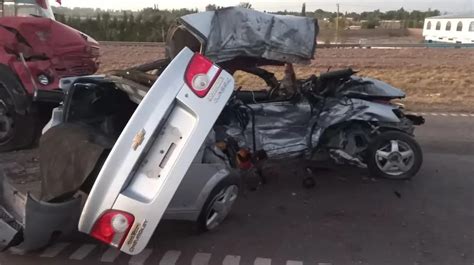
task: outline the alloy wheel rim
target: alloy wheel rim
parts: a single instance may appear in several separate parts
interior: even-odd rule
[[[382,147],[376,151],[375,158],[377,166],[381,171],[388,175],[396,177],[403,175],[411,170],[415,163],[415,154],[413,150],[409,144],[403,141],[399,140],[391,140],[390,142]]]
[[[218,194],[214,197],[208,211],[206,218],[206,226],[208,230],[211,230],[218,226],[228,215],[234,203],[238,196],[238,188],[236,185],[232,185],[224,189]]]

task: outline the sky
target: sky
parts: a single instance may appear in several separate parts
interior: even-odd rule
[[[382,11],[398,9],[402,7],[408,10],[417,10],[438,9],[444,12],[454,13],[459,12],[474,11],[474,0],[375,0],[285,0],[207,0],[194,1],[184,0],[87,0],[62,0],[63,6],[68,7],[85,7],[120,10],[121,9],[136,10],[157,5],[160,9],[197,8],[202,11],[207,4],[215,4],[219,6],[231,6],[236,5],[240,2],[250,2],[255,9],[262,11],[278,11],[282,10],[295,11],[300,11],[302,3],[305,2],[308,10],[315,10],[319,8],[329,11],[336,11],[336,4],[339,3],[341,12],[349,12],[353,11],[358,12],[379,9]]]

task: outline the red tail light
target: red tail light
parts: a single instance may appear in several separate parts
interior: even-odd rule
[[[185,82],[192,90],[197,96],[202,98],[206,96],[212,87],[220,73],[221,69],[216,66],[207,58],[200,54],[196,53],[191,60],[187,68],[185,75]]]
[[[120,211],[114,210],[109,210],[104,213],[98,220],[95,224],[90,234],[93,237],[99,240],[116,247],[121,247],[132,226],[134,222],[134,216],[128,213]]]

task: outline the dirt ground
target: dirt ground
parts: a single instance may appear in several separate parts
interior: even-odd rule
[[[407,29],[384,29],[381,28],[377,29],[371,29],[349,30],[343,30],[339,32],[338,38],[337,42],[348,43],[382,44],[406,44],[421,43],[425,40],[422,34],[422,29],[417,29],[413,28]],[[325,28],[321,28],[317,38],[319,42],[325,43],[336,42],[335,38],[336,34],[336,30],[329,30]]]
[[[296,66],[298,76],[302,78],[318,72],[325,72],[328,68],[337,69],[349,67],[360,71],[360,75],[378,78],[404,90],[408,95],[404,102],[409,110],[416,111],[474,112],[474,76],[472,72],[474,68],[474,49],[412,48],[408,49],[317,49],[316,59],[308,66]],[[163,58],[165,50],[161,47],[151,46],[128,46],[104,45],[102,49],[102,60],[101,73],[114,69],[122,69],[130,66]],[[254,87],[258,84],[265,85],[251,76],[236,73],[236,78],[239,85]],[[283,68],[274,68],[273,70],[281,76]]]

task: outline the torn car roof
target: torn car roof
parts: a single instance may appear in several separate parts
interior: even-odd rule
[[[203,45],[202,52],[215,62],[224,62],[239,57],[251,57],[291,63],[309,63],[314,56],[316,45],[316,37],[319,31],[317,20],[313,18],[284,15],[275,15],[238,7],[231,7],[218,10],[191,14],[181,17],[179,22],[199,38]]]

